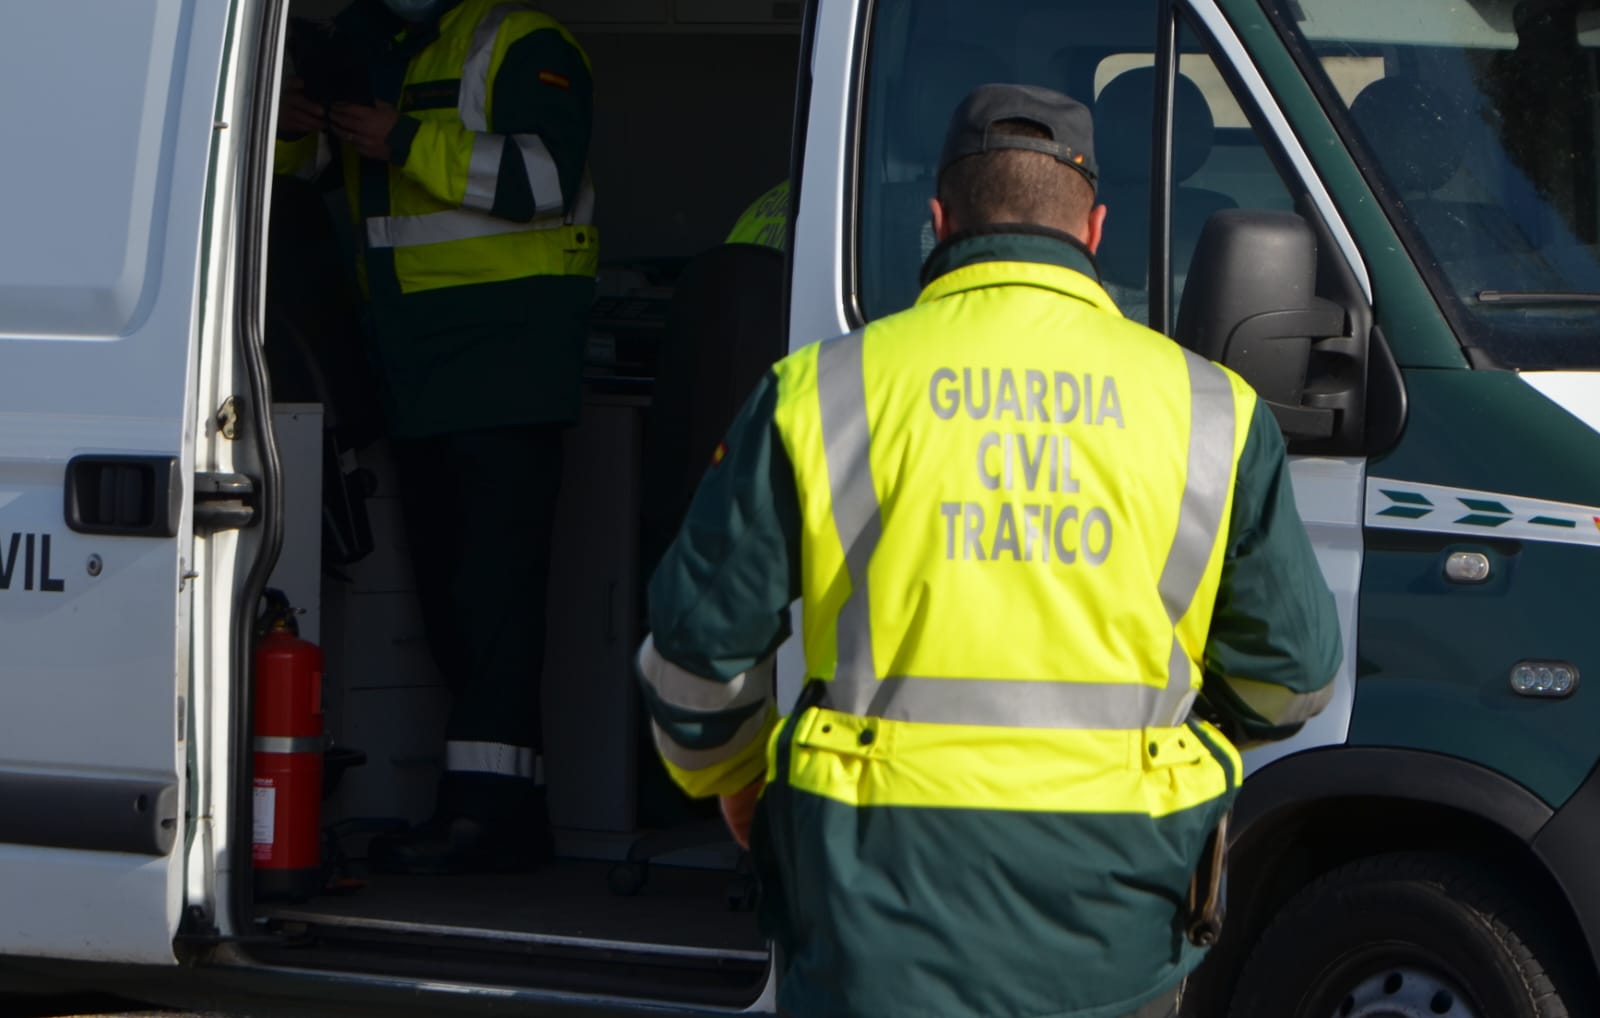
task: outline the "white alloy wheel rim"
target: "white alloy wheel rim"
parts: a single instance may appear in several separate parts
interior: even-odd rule
[[[1391,967],[1369,976],[1354,987],[1329,1018],[1481,1018],[1454,984],[1433,972],[1411,967]]]

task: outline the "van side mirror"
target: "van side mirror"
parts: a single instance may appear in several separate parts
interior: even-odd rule
[[[1317,295],[1318,257],[1316,236],[1308,222],[1293,213],[1239,208],[1215,213],[1206,223],[1196,247],[1178,315],[1175,338],[1180,344],[1232,369],[1250,383],[1274,415],[1294,451],[1359,451],[1362,441],[1368,337],[1342,305]]]

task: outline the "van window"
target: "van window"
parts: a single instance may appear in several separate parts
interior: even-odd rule
[[[1021,0],[997,0],[990,18],[959,18],[951,3],[923,0],[885,0],[875,18],[862,107],[865,118],[857,209],[857,273],[862,310],[868,320],[910,306],[920,290],[919,269],[934,245],[927,200],[934,194],[936,161],[949,115],[962,96],[983,81],[1015,81],[1052,87],[1091,104],[1095,118],[1100,201],[1108,207],[1107,231],[1097,258],[1106,289],[1127,317],[1149,324],[1149,227],[1154,109],[1154,53],[1159,9],[1154,0],[1134,0],[1091,20]],[[1179,72],[1173,133],[1171,295],[1168,326],[1175,312],[1199,230],[1212,212],[1234,207],[1291,208],[1292,200],[1261,143],[1197,34],[1185,28],[1179,34]]]
[[[1595,340],[1594,313],[1600,298],[1600,167],[1596,167],[1600,14],[1573,0],[1534,5],[1502,0],[1420,6],[1372,0],[1263,0],[1425,274],[1464,343],[1481,349],[1502,365],[1518,368],[1600,366],[1600,341]]]
[[[1157,26],[1157,0],[1128,0],[1086,19],[1072,11],[1038,5],[1030,0],[993,0],[984,18],[973,18],[959,0],[883,0],[875,6],[861,111],[863,119],[857,199],[857,274],[862,311],[869,320],[913,304],[920,289],[919,270],[934,245],[928,202],[934,193],[936,164],[949,116],[960,99],[979,83],[1004,81],[1053,87],[1086,102],[1092,97],[1096,68],[1111,54],[1152,52]],[[1151,122],[1146,114],[1141,128],[1148,138]]]
[[[1094,72],[1097,149],[1102,175],[1099,198],[1108,208],[1106,235],[1098,258],[1106,288],[1126,316],[1167,332],[1174,324],[1192,256],[1204,223],[1213,212],[1236,208],[1293,209],[1293,200],[1241,106],[1234,98],[1222,74],[1193,31],[1185,24],[1180,27],[1178,68],[1171,135],[1172,153],[1170,261],[1170,299],[1167,323],[1150,322],[1148,290],[1151,140],[1154,94],[1154,56],[1151,52],[1114,54],[1101,61]]]

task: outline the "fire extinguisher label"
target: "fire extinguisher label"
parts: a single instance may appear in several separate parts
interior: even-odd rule
[[[252,829],[253,855],[257,860],[270,856],[271,848],[275,834],[276,789],[269,782],[258,779],[253,790],[253,820]]]

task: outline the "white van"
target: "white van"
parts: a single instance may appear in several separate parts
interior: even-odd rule
[[[337,0],[55,0],[11,7],[0,47],[0,119],[10,140],[0,187],[0,909],[0,986],[97,985],[171,1002],[247,992],[290,1002],[443,1013],[611,1014],[771,1011],[774,974],[735,855],[711,818],[675,806],[641,751],[631,663],[645,562],[639,518],[650,514],[658,356],[684,260],[719,243],[743,205],[787,174],[793,187],[782,324],[764,358],[909,305],[932,238],[925,208],[945,118],[972,85],[1000,79],[1052,85],[1093,105],[1108,224],[1099,268],[1123,311],[1240,370],[1272,404],[1294,454],[1295,489],[1341,611],[1346,654],[1333,705],[1291,741],[1254,753],[1235,815],[1227,925],[1185,1000],[1191,1015],[1549,1017],[1600,1013],[1600,872],[1590,847],[1600,827],[1600,699],[1581,680],[1600,673],[1600,159],[1600,10],[1583,0],[1413,6],[1364,0],[1058,0],[567,0],[541,5],[573,28],[594,60],[598,94],[594,171],[604,249],[583,422],[570,433],[546,671],[548,773],[560,861],[526,877],[380,877],[359,866],[364,836],[426,812],[438,770],[444,690],[425,659],[381,441],[348,441],[349,403],[314,384],[291,400],[268,366],[285,279],[268,275],[272,132],[288,15],[329,15]],[[270,582],[306,610],[301,631],[326,649],[330,749],[353,761],[321,804],[335,871],[356,882],[303,902],[255,901],[251,876],[251,656],[259,598]],[[371,552],[356,560],[364,531],[319,523],[347,495],[371,523]],[[780,655],[780,688],[793,696],[802,672],[795,648]],[[324,472],[328,443],[352,459]]]

